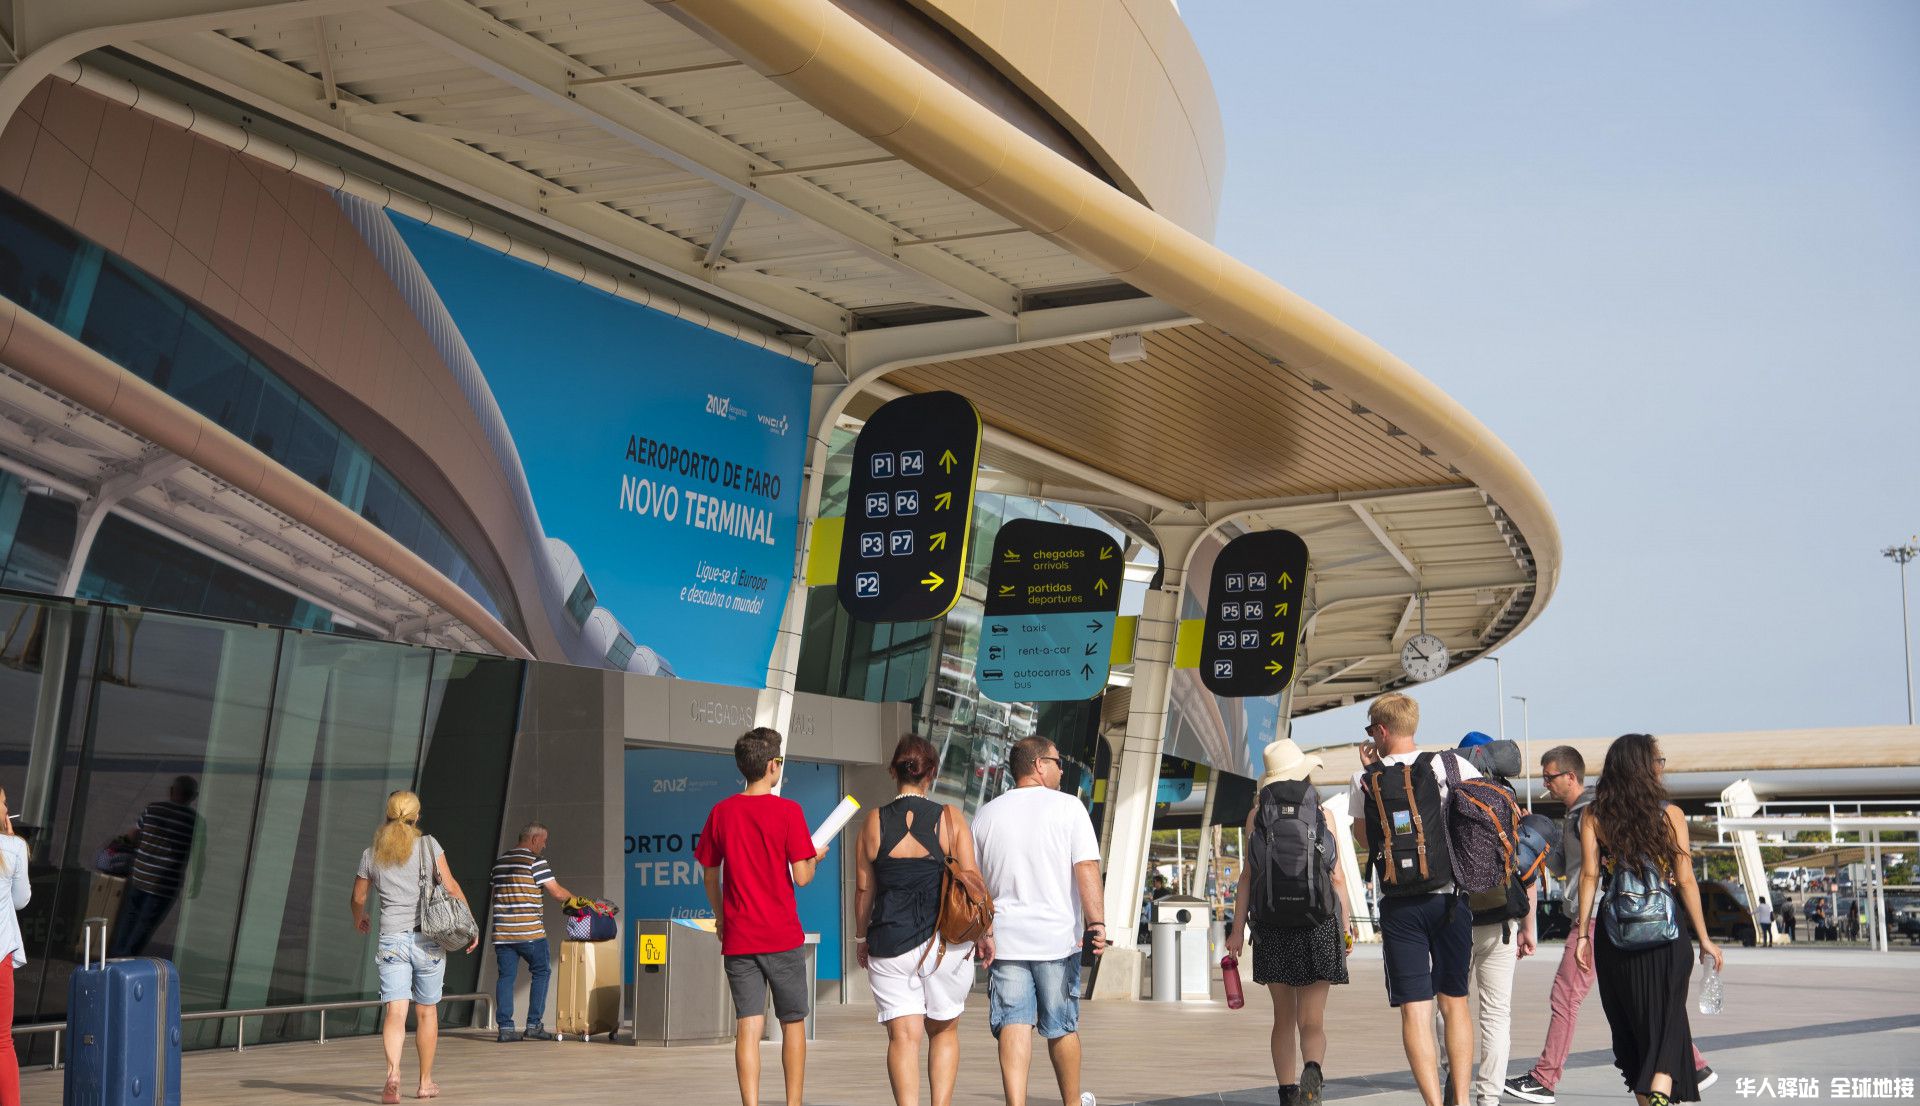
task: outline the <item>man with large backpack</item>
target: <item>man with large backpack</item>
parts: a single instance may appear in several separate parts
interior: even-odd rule
[[[1472,916],[1472,947],[1469,988],[1479,1062],[1471,1087],[1471,1106],[1498,1106],[1511,1048],[1511,993],[1516,962],[1536,951],[1534,905],[1539,873],[1545,864],[1543,841],[1537,835],[1527,838],[1535,847],[1522,850],[1520,842],[1525,831],[1518,816],[1518,797],[1510,778],[1521,766],[1519,746],[1512,741],[1497,741],[1475,730],[1462,739],[1459,750],[1465,760],[1514,799],[1511,822],[1516,845],[1512,874],[1497,887],[1467,896],[1467,905]]]
[[[1349,795],[1356,839],[1368,856],[1368,872],[1378,878],[1380,926],[1389,1003],[1400,1011],[1403,1047],[1426,1106],[1443,1106],[1434,1027],[1436,1001],[1446,1016],[1446,1046],[1455,1101],[1465,1102],[1474,1046],[1467,999],[1473,940],[1472,917],[1455,885],[1447,813],[1451,779],[1478,779],[1479,771],[1450,753],[1420,753],[1413,747],[1420,714],[1416,701],[1402,694],[1390,692],[1370,704],[1366,743],[1360,746],[1362,770],[1354,775]]]

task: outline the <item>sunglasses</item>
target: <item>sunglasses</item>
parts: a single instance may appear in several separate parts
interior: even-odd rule
[[[1043,756],[1035,759],[1042,762],[1050,761],[1058,767],[1063,767],[1063,761],[1060,757],[1054,756]]]
[[[1556,772],[1543,773],[1541,780],[1543,785],[1549,784],[1558,778],[1574,775],[1569,771]]]

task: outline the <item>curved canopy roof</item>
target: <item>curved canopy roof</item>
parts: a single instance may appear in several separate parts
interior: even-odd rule
[[[53,39],[164,103],[182,105],[232,141],[286,151],[289,170],[379,192],[385,202],[623,295],[641,296],[813,361],[823,427],[901,392],[950,387],[974,398],[988,427],[986,458],[995,485],[1133,514],[1154,535],[1287,525],[1309,538],[1320,596],[1296,710],[1322,709],[1392,686],[1414,594],[1429,593],[1428,620],[1465,660],[1495,647],[1541,612],[1560,570],[1560,537],[1542,491],[1509,449],[1449,396],[1361,335],[1028,136],[825,0],[699,0],[646,4],[594,0],[426,1],[396,8],[319,0],[256,3],[237,14],[207,0],[148,0],[129,24],[104,19],[116,6],[26,2],[39,15],[21,74],[60,66],[40,48]],[[1145,361],[1114,363],[1112,337],[1144,334]]]

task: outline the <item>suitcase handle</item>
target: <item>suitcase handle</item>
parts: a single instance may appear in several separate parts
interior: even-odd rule
[[[107,927],[110,920],[102,915],[83,919],[83,959],[81,967],[84,970],[93,968],[92,951],[92,933],[97,922],[101,932],[99,967],[104,968],[107,957]]]

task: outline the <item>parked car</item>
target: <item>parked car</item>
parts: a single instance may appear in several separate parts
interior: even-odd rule
[[[1699,884],[1703,917],[1709,934],[1716,939],[1737,941],[1744,946],[1753,947],[1757,940],[1757,932],[1752,914],[1746,905],[1744,893],[1737,885],[1722,881],[1704,881]]]
[[[1571,932],[1571,920],[1561,908],[1562,900],[1556,898],[1539,900],[1536,911],[1536,938],[1541,941],[1567,938]]]
[[[1890,928],[1893,935],[1907,937],[1912,944],[1920,945],[1920,906],[1911,906],[1900,909],[1890,920]]]

